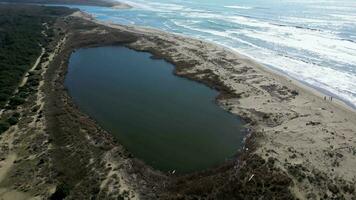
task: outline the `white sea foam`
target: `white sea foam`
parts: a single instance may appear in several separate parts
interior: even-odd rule
[[[323,89],[338,96],[343,100],[348,102],[356,106],[356,94],[354,88],[356,88],[356,75],[348,73],[343,72],[322,66],[302,62],[295,59],[277,55],[270,51],[260,51],[258,52],[252,49],[243,49],[235,48],[238,52],[243,52],[250,57],[260,62],[268,65],[283,72],[296,79],[300,81],[305,82],[316,87]]]
[[[308,51],[325,58],[331,59],[331,58],[337,62],[344,63],[351,65],[356,65],[356,43],[342,39],[329,32],[321,32],[313,30],[287,26],[281,26],[262,21],[261,21],[240,16],[235,16],[231,17],[227,17],[224,19],[239,24],[245,25],[251,27],[237,31],[237,33],[242,33],[247,36],[253,38],[285,47]]]
[[[271,30],[266,32],[261,32],[245,30],[241,31],[245,33],[245,35],[284,47],[288,47],[300,50],[305,50],[311,52],[315,55],[319,55],[321,57],[333,60],[337,62],[343,63],[351,65],[356,65],[356,43],[338,39],[340,38],[334,38],[327,35],[308,33],[302,30],[296,29],[287,30],[283,27],[275,30]]]
[[[347,23],[351,23],[356,24],[356,15],[352,15],[350,14],[346,15],[342,14],[330,14],[330,16],[332,16],[338,19],[338,21],[342,20],[345,24],[345,20]],[[356,13],[356,8],[355,11]]]
[[[166,3],[162,3],[147,1],[138,1],[122,0],[121,2],[125,3],[137,9],[147,10],[151,11],[162,12],[167,12],[178,11],[184,9],[185,7],[181,5],[175,4]]]
[[[126,0],[120,0],[120,2],[127,4],[133,7],[134,8],[142,9],[146,9],[150,10],[151,8],[151,7],[144,4],[132,1]]]
[[[297,17],[286,17],[281,19],[286,22],[297,23],[302,23],[306,24],[310,23],[322,25],[326,25],[330,23],[330,21],[326,21],[322,19],[314,18]],[[333,22],[335,22],[334,20]]]
[[[246,9],[244,10],[248,9],[252,9],[254,7],[244,6],[232,5],[234,6],[223,6],[226,8],[242,9]]]
[[[335,11],[335,10],[340,11],[352,11],[356,10],[356,4],[348,6],[311,6],[316,9],[330,10]]]

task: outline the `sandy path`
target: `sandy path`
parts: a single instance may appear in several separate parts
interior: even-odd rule
[[[33,198],[25,193],[14,190],[7,189],[3,188],[0,188],[0,200],[28,200],[32,199],[34,200],[39,198]]]
[[[19,85],[19,87],[23,87],[26,83],[28,79],[29,73],[30,72],[34,71],[35,69],[39,64],[41,59],[45,52],[45,50],[42,46],[41,51],[41,52],[40,56],[39,56],[34,64],[28,71],[22,80]]]
[[[14,125],[2,134],[0,139],[0,147],[5,147],[7,150],[7,156],[5,153],[5,159],[0,162],[0,184],[7,177],[8,173],[14,166],[14,161],[17,159],[23,159],[16,154],[17,146],[14,146],[13,142],[19,137],[27,131],[19,129],[18,125]],[[42,51],[40,55],[32,67],[28,71],[18,86],[20,87],[24,86],[27,82],[29,73],[33,71],[40,65],[42,71],[41,76],[44,76],[45,73],[49,64],[53,59],[53,58],[58,51],[60,46],[65,43],[65,37],[59,41],[54,51],[50,53],[48,61],[41,63],[41,59],[45,52],[45,48],[42,47]],[[44,93],[42,88],[43,84],[43,80],[41,80],[38,88],[38,92],[35,94],[37,97],[35,101],[35,105],[40,106],[32,121],[28,123],[28,128],[35,128],[39,132],[43,132],[45,128],[44,121],[44,117],[39,121],[37,121],[40,112],[43,108],[44,104]],[[14,200],[41,199],[38,197],[33,197],[29,194],[9,188],[0,188],[0,200]],[[23,108],[19,106],[17,112],[21,112]],[[35,157],[38,155],[33,155],[28,158]]]
[[[39,56],[34,64],[28,71],[24,76],[22,80],[20,82],[18,86],[19,87],[23,87],[27,82],[29,74],[29,72],[34,71],[34,70],[38,65],[39,64],[42,57],[45,52],[45,50],[42,46],[41,51],[41,52],[40,56]],[[4,110],[5,109],[0,109],[0,117],[3,114]],[[14,93],[15,94],[18,90],[17,88]],[[6,105],[3,107],[6,107],[7,103]]]
[[[4,133],[3,132],[3,137],[1,141],[1,146],[3,146],[4,145],[8,147],[9,152],[4,160],[0,161],[0,184],[7,177],[8,173],[12,168],[16,159],[18,158],[17,154],[13,151],[13,147],[14,135],[18,130],[17,124],[16,126],[11,127],[9,130]],[[30,199],[31,197],[25,193],[14,190],[7,188],[1,188],[0,186],[0,200],[21,200]]]
[[[12,154],[9,154],[7,158],[4,160],[0,162],[0,183],[4,180],[8,172],[11,168],[13,164],[17,157],[18,156],[14,153],[10,153]]]

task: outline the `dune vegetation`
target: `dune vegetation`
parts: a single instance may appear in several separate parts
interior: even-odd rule
[[[34,64],[41,53],[41,49],[51,40],[51,36],[53,33],[53,29],[49,28],[54,23],[55,19],[59,16],[65,15],[69,13],[69,9],[65,9],[57,7],[42,7],[38,6],[29,8],[29,7],[18,5],[2,5],[0,8],[0,89],[0,108],[13,108],[24,103],[28,95],[31,91],[31,87],[18,87],[25,74]],[[12,124],[16,122],[16,115],[7,119],[0,119],[0,132],[4,131]],[[29,84],[36,84],[36,79],[29,79]],[[45,34],[49,37],[44,37]]]

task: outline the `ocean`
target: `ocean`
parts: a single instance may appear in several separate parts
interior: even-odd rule
[[[262,63],[273,70],[277,70],[326,94],[343,101],[352,107],[356,109],[356,1],[352,0],[249,0],[128,0],[122,1],[134,7],[130,9],[118,9],[84,6],[75,6],[93,15],[99,20],[122,24],[144,26],[189,36],[216,43],[227,47]]]

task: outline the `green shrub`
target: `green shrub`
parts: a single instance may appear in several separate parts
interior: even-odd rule
[[[13,117],[19,118],[20,117],[20,113],[16,112],[13,114]]]
[[[15,106],[22,105],[25,101],[25,99],[21,97],[17,96],[16,96],[12,98],[11,97],[9,104],[11,106]]]
[[[0,134],[4,132],[9,129],[10,125],[8,122],[0,121]]]
[[[65,198],[70,192],[70,188],[67,184],[61,183],[63,184],[58,185],[55,192],[51,195],[49,199],[52,200],[60,200]]]
[[[7,99],[9,98],[9,95],[8,94],[0,93],[0,102],[4,102],[8,100]]]
[[[13,125],[17,124],[19,120],[17,117],[13,116],[7,119],[8,124]]]

